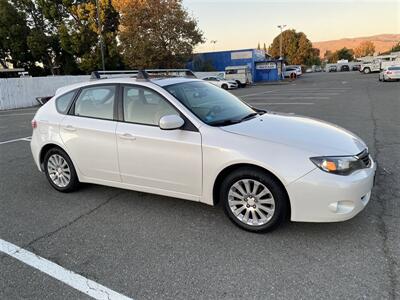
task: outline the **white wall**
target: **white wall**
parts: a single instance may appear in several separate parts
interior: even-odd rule
[[[38,97],[49,96],[53,96],[58,88],[75,83],[88,81],[91,76],[50,76],[46,77],[30,77],[20,78],[0,79],[0,110],[20,108],[33,106],[38,104],[35,98]],[[209,76],[215,76],[220,72],[196,72],[195,75],[199,78],[203,78]]]
[[[32,77],[18,78],[0,79],[0,110],[27,107],[38,104],[35,98],[42,96],[50,96],[54,95],[56,90],[61,87],[67,85],[80,82],[88,81],[91,76],[55,76],[53,77]]]

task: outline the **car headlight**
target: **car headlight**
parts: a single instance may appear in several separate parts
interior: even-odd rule
[[[339,156],[335,157],[311,157],[310,160],[320,169],[328,173],[331,173],[339,175],[348,175],[355,171],[360,169],[365,168],[364,164],[358,157],[352,156]]]

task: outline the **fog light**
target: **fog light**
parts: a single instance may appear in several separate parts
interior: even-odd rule
[[[353,202],[351,201],[340,201],[332,203],[328,206],[331,211],[338,214],[345,214],[349,213],[353,210],[355,206]]]

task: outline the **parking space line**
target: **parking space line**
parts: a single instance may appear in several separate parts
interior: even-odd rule
[[[286,100],[329,100],[330,98],[331,97],[317,96],[297,96],[299,97],[293,96],[284,97],[276,96],[269,96],[265,97],[256,97],[249,99],[245,99],[248,101],[256,101],[260,99],[268,100],[281,100],[279,99]]]
[[[250,104],[257,105],[314,105],[314,103],[308,102],[278,102],[274,103],[262,102],[253,102]]]
[[[256,93],[251,94],[239,95],[236,96],[240,97],[250,97],[260,95],[262,95],[274,92],[275,91],[264,91],[266,92]]]
[[[71,271],[66,269],[61,266],[17,246],[4,240],[0,239],[0,251],[44,273],[89,296],[95,299],[106,299],[133,300],[100,284]]]
[[[23,113],[7,114],[3,114],[5,113],[0,114],[0,117],[5,117],[14,116],[18,116],[31,115],[35,115],[36,112],[32,112],[30,113]]]
[[[29,136],[27,137],[20,138],[4,141],[0,142],[0,145],[14,142],[21,141],[26,141],[30,142],[31,140],[31,136]]]

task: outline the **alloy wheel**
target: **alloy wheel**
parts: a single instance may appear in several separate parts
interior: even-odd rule
[[[71,171],[69,166],[67,162],[61,155],[57,154],[53,154],[48,158],[47,167],[48,174],[53,183],[57,186],[61,188],[63,188],[67,186],[70,182],[71,178]]]
[[[233,184],[229,189],[228,198],[228,203],[231,210],[235,217],[242,223],[252,226],[260,226],[265,224],[270,221],[274,214],[275,210],[275,200],[270,190],[265,185],[258,181],[253,179],[241,179]]]

